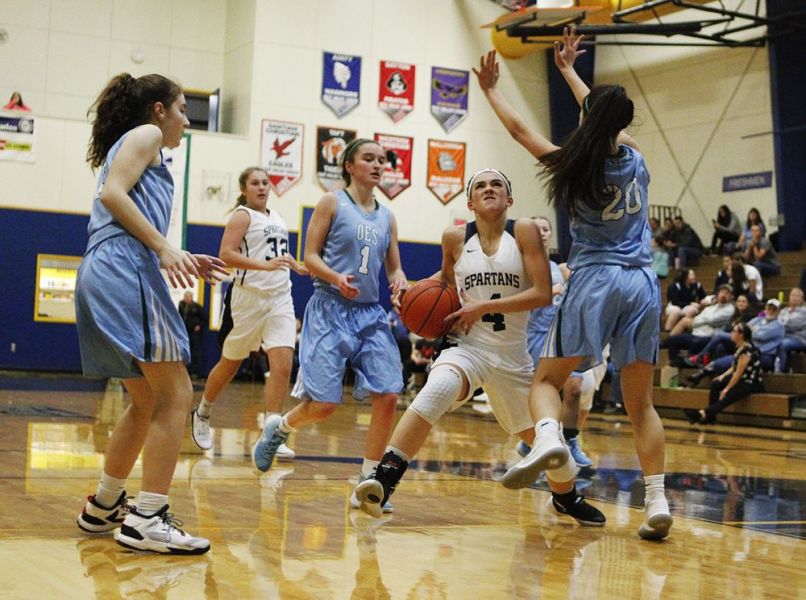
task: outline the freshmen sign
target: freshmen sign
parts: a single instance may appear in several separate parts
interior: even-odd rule
[[[381,134],[376,133],[373,138],[386,150],[387,158],[379,187],[382,192],[391,200],[411,185],[411,173],[413,138],[409,137]]]
[[[266,169],[271,186],[278,196],[282,195],[301,178],[302,167],[304,124],[263,119],[261,129],[261,152],[260,165]]]
[[[415,66],[410,64],[387,61],[381,61],[380,66],[379,91],[379,107],[395,122],[399,121],[413,110],[414,106],[415,74]]]

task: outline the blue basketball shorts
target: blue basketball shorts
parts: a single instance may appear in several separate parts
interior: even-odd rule
[[[331,294],[317,291],[312,296],[306,307],[299,348],[302,385],[295,387],[294,396],[301,398],[309,398],[320,402],[341,403],[343,399],[342,383],[348,362],[356,376],[353,394],[356,399],[363,399],[373,394],[400,393],[403,387],[402,373],[399,351],[388,323],[386,312],[379,304],[373,303],[364,304],[353,302]]]
[[[607,343],[611,343],[611,359],[617,370],[637,360],[656,365],[658,357],[661,299],[658,279],[651,268],[625,267],[614,265],[593,265],[575,270],[568,282],[565,294],[549,330],[541,357],[583,357],[576,371],[583,372],[603,361],[602,352]]]

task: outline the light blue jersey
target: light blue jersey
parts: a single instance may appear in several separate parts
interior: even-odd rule
[[[637,360],[651,364],[657,363],[661,306],[658,278],[652,270],[651,233],[648,222],[648,173],[641,154],[628,146],[622,145],[617,156],[608,158],[605,164],[605,182],[615,194],[613,201],[603,209],[594,210],[582,205],[576,207],[571,229],[573,241],[568,263],[572,273],[560,305],[556,312],[540,357],[583,357],[576,371],[582,372],[603,362],[603,347],[611,343],[611,359],[617,370]]]
[[[603,209],[594,210],[582,204],[577,206],[571,224],[572,245],[567,266],[573,271],[589,265],[616,265],[628,267],[652,267],[651,232],[648,221],[648,186],[650,178],[641,154],[629,146],[621,145],[617,156],[608,158],[605,163],[605,185],[616,193],[613,201]]]
[[[379,299],[379,273],[384,264],[391,239],[391,223],[392,215],[389,209],[377,203],[374,211],[367,213],[356,204],[345,190],[334,192],[338,202],[334,216],[322,250],[322,259],[333,271],[355,276],[351,284],[359,289],[359,294],[353,301],[359,303],[377,303]],[[316,277],[313,285],[318,289],[340,297],[338,288]]]
[[[552,303],[544,307],[533,309],[530,313],[527,325],[527,348],[535,364],[538,361],[545,337],[549,329],[556,310],[562,299],[562,295],[552,295]],[[558,264],[553,261],[549,261],[550,265],[552,284],[552,289],[555,285],[564,283],[564,278],[561,270]]]
[[[99,200],[111,165],[126,135],[113,145],[108,153],[99,178],[88,228],[89,243],[78,273],[76,291],[76,316],[83,370],[85,374],[126,378],[142,376],[136,361],[157,362],[189,361],[189,346],[185,326],[171,298],[167,284],[160,271],[158,256],[119,224]],[[147,167],[128,195],[148,221],[163,235],[167,232],[173,199],[173,181],[166,165],[161,161],[157,167]]]

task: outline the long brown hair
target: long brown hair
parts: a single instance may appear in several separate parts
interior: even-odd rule
[[[342,177],[346,184],[350,185],[351,181],[351,177],[346,167],[347,163],[354,163],[354,157],[360,147],[368,143],[376,144],[380,145],[377,141],[366,138],[356,138],[347,145],[344,150],[341,157]]]
[[[622,86],[604,85],[594,87],[584,101],[586,113],[580,125],[561,148],[541,157],[544,168],[543,174],[547,179],[548,201],[574,214],[577,207],[585,205],[593,209],[602,209],[612,200],[614,192],[605,189],[605,162],[619,133],[632,122],[634,111],[633,104]]]
[[[182,93],[181,87],[171,80],[161,75],[153,74],[135,78],[128,73],[121,73],[108,82],[88,111],[88,116],[94,112],[95,117],[92,123],[92,130],[86,159],[93,169],[103,164],[110,149],[121,136],[133,128],[151,121],[153,106],[160,101],[167,109]]]

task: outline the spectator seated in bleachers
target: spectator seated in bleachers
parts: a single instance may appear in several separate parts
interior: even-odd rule
[[[732,354],[735,350],[731,337],[731,329],[735,323],[748,323],[757,317],[758,312],[748,299],[747,294],[738,294],[735,302],[736,312],[730,325],[723,330],[716,332],[706,346],[697,354],[691,355],[683,360],[687,366],[696,367],[703,367],[709,364],[713,359]]]
[[[735,259],[742,256],[739,253],[732,256],[725,256],[722,260],[723,264],[722,268],[717,274],[714,287],[714,295],[719,287],[724,284],[730,284],[733,290],[736,295],[742,294],[749,295],[751,288],[751,284],[747,277],[743,262]]]
[[[734,403],[747,397],[752,393],[764,391],[763,387],[759,351],[752,343],[753,335],[748,324],[737,323],[731,330],[732,340],[737,349],[732,358],[732,363],[729,369],[717,377],[711,382],[708,405],[704,410],[684,409],[684,414],[691,424],[712,424],[716,422],[716,415]]]
[[[686,269],[680,271],[667,291],[668,301],[665,311],[666,320],[663,327],[667,331],[671,331],[682,317],[692,318],[697,315],[700,310],[700,302],[705,298],[706,294],[693,269]]]
[[[751,303],[756,304],[760,306],[763,301],[764,296],[763,291],[763,282],[761,274],[755,266],[745,263],[743,255],[737,252],[732,255],[732,260],[734,264],[742,264],[749,287],[750,297]]]
[[[425,383],[429,371],[437,352],[439,345],[438,341],[427,340],[423,338],[418,338],[414,344],[404,372],[404,380],[407,384],[406,391],[415,393],[421,389]]]
[[[764,235],[760,225],[753,225],[751,229],[751,237],[745,241],[744,245],[737,248],[743,253],[744,259],[746,264],[751,264],[757,268],[762,276],[780,275],[781,268],[771,243]]]
[[[737,242],[742,232],[742,225],[737,215],[726,205],[721,205],[718,209],[717,218],[712,221],[714,229],[710,250],[711,254],[724,254],[727,250],[728,244]]]
[[[773,370],[778,349],[784,338],[784,325],[779,321],[780,303],[777,299],[769,299],[765,307],[765,311],[760,315],[749,321],[748,325],[752,333],[754,343],[760,354],[759,358],[762,369],[769,371]],[[704,348],[697,363],[703,367],[687,378],[687,385],[694,386],[703,378],[707,376],[711,377],[720,375],[730,368],[733,356],[727,355],[708,361],[704,355]],[[731,344],[733,337],[731,333]]]
[[[674,222],[670,217],[666,217],[663,222],[663,226],[652,230],[652,235],[659,247],[666,248],[665,242],[669,240],[674,229]],[[673,256],[669,257],[673,260]]]
[[[732,289],[730,285],[724,283],[719,289],[714,303],[706,307],[696,316],[692,319],[684,318],[677,325],[671,335],[660,343],[660,347],[668,350],[671,364],[680,367],[686,366],[679,354],[681,350],[688,350],[690,354],[700,352],[716,332],[730,323],[735,312],[735,308],[732,302]],[[675,333],[685,325],[690,325],[691,332]]]
[[[778,350],[779,367],[782,372],[789,372],[790,354],[796,351],[806,351],[806,306],[804,306],[804,292],[802,288],[793,288],[789,295],[789,304],[781,312],[778,318],[784,327],[785,336]]]
[[[665,241],[664,245],[674,257],[674,269],[685,269],[690,262],[697,259],[703,255],[703,245],[698,235],[684,220],[682,216],[678,216],[674,218],[674,228]]]
[[[657,245],[655,238],[652,238],[651,244],[652,252],[652,268],[660,279],[665,279],[669,274],[669,256],[667,252]]]
[[[737,243],[728,243],[726,248],[728,254],[732,254],[740,248],[745,246],[746,240],[751,239],[751,229],[753,225],[757,225],[762,229],[763,235],[766,235],[766,227],[764,224],[759,212],[757,208],[751,208],[748,212],[744,229]]]

